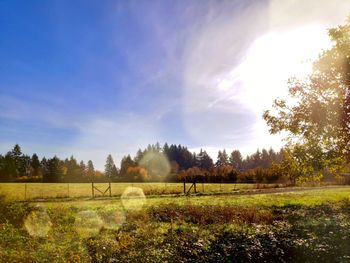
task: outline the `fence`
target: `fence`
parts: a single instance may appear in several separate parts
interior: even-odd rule
[[[145,195],[157,195],[180,194],[184,194],[184,187],[183,183],[111,183],[109,188],[109,183],[94,183],[95,191],[92,191],[92,183],[0,183],[0,196],[5,196],[6,199],[13,200],[34,200],[58,198],[89,198],[102,196],[103,191],[108,196],[120,196],[127,187],[138,187],[142,189]],[[251,189],[259,187],[259,185],[253,184],[245,184],[227,183],[223,184],[215,183],[216,184],[197,183],[196,187],[196,191],[200,193],[231,192]],[[186,193],[191,185],[192,184],[187,183]],[[265,185],[263,187],[274,187],[277,185]]]

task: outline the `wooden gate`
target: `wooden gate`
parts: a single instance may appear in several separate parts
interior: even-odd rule
[[[104,195],[108,192],[109,197],[111,197],[111,184],[109,181],[108,186],[105,190],[101,190],[97,188],[94,184],[94,182],[92,182],[92,198],[95,198],[96,196],[95,191],[99,192],[102,196],[106,196]]]

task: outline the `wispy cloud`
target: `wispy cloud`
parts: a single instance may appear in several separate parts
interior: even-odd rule
[[[284,1],[271,0],[267,2],[254,2],[242,7],[237,13],[230,12],[224,13],[215,7],[208,10],[208,19],[202,23],[200,29],[194,32],[186,43],[183,78],[184,83],[183,116],[186,128],[190,135],[197,139],[197,146],[205,145],[216,149],[225,148],[238,148],[248,153],[258,148],[273,146],[277,148],[282,145],[281,136],[270,136],[266,125],[262,119],[263,110],[269,108],[275,98],[286,94],[287,89],[286,82],[288,77],[303,69],[300,60],[306,58],[315,59],[322,48],[329,46],[326,28],[342,23],[350,9],[350,2],[341,0],[331,1],[324,0],[320,1],[313,0],[309,1],[290,0]]]
[[[80,131],[79,135],[75,141],[65,149],[66,152],[70,152],[80,158],[86,160],[93,159],[97,168],[102,168],[108,154],[112,154],[114,157],[117,165],[118,165],[122,157],[127,154],[135,154],[138,148],[144,148],[149,143],[157,141],[158,137],[158,128],[159,124],[156,116],[145,116],[128,113],[115,113],[108,116],[103,116],[92,118],[90,122],[80,124]]]
[[[262,110],[269,106],[274,98],[286,92],[285,78],[293,68],[283,68],[281,63],[297,65],[304,54],[313,52],[312,57],[316,57],[315,49],[322,48],[326,37],[326,28],[342,23],[350,10],[350,1],[338,0],[300,0],[238,1],[177,1],[169,8],[169,2],[162,1],[144,2],[137,1],[119,2],[103,16],[103,23],[98,26],[88,17],[89,24],[108,45],[99,47],[101,40],[87,37],[83,48],[74,59],[82,59],[72,65],[72,58],[65,60],[56,59],[55,74],[41,78],[37,71],[35,78],[27,91],[25,80],[15,92],[10,92],[11,87],[0,95],[0,121],[7,126],[1,130],[0,148],[4,153],[10,144],[17,142],[25,146],[30,151],[45,155],[58,154],[61,158],[74,154],[78,159],[93,160],[98,169],[103,169],[106,155],[112,153],[118,163],[124,154],[134,154],[138,148],[157,141],[188,145],[193,151],[204,147],[215,159],[217,150],[239,148],[245,155],[259,148],[278,147],[282,145],[281,136],[270,136],[262,117]],[[65,41],[64,52],[70,47],[72,40],[64,35],[67,29],[65,21],[61,21],[60,37]],[[36,140],[26,139],[25,134],[38,134]],[[296,54],[289,50],[294,44],[299,50]],[[99,31],[107,24],[112,26],[105,32]],[[59,81],[59,85],[53,81],[70,76],[67,81]],[[321,45],[311,45],[317,36]],[[66,76],[60,70],[68,63]],[[21,131],[16,136],[11,132],[13,128]],[[36,92],[35,86],[38,82],[41,86],[40,91]],[[34,66],[27,61],[25,65],[15,67]],[[107,48],[102,54],[96,51]],[[303,54],[298,55],[300,50],[304,50]],[[51,89],[45,89],[46,83]]]

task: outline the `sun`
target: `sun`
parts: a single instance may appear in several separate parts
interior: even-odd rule
[[[271,106],[273,100],[277,97],[283,97],[287,99],[287,79],[294,76],[298,78],[307,77],[312,71],[312,62],[317,58],[321,51],[330,47],[331,43],[325,27],[321,25],[309,25],[282,32],[277,31],[269,32],[255,40],[250,47],[240,65],[236,67],[226,76],[219,80],[217,86],[218,90],[227,90],[235,86],[239,85],[240,89],[238,98],[247,106],[260,113]]]

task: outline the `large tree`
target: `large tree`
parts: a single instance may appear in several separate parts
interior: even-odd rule
[[[214,164],[212,159],[205,150],[200,149],[200,151],[198,155],[197,156],[197,166],[203,170],[209,171],[210,170],[214,167]]]
[[[87,172],[88,180],[93,181],[93,177],[95,176],[95,171],[93,163],[91,160],[89,160],[87,166]]]
[[[225,148],[223,151],[219,151],[218,154],[217,160],[215,166],[218,167],[226,165],[230,164],[229,163],[229,158],[227,154]]]
[[[242,171],[243,167],[243,161],[242,156],[239,150],[233,150],[231,154],[229,159],[230,163],[236,170],[241,171]]]
[[[83,173],[81,165],[78,164],[78,161],[73,157],[75,156],[71,156],[69,160],[67,158],[64,162],[64,165],[66,170],[65,179],[66,182],[77,182],[82,181],[82,175]]]
[[[40,176],[41,174],[41,167],[39,159],[37,155],[37,154],[34,153],[32,156],[31,161],[31,166],[32,170],[31,175],[34,176]]]
[[[269,126],[272,134],[278,133],[283,131],[287,132],[287,142],[294,147],[297,145],[302,146],[306,161],[312,164],[313,169],[318,171],[326,168],[333,163],[339,163],[339,159],[350,161],[350,44],[350,19],[343,25],[329,30],[329,35],[333,43],[331,48],[322,52],[317,60],[313,63],[313,71],[311,75],[306,78],[300,79],[293,78],[289,80],[289,94],[292,99],[288,100],[276,99],[273,105],[274,110],[265,111],[263,116]]]
[[[105,171],[104,173],[106,177],[110,180],[111,180],[117,177],[118,173],[117,175],[118,172],[113,159],[111,154],[110,153],[107,157],[106,163],[105,166]]]
[[[43,181],[46,182],[62,182],[64,173],[63,172],[63,167],[62,163],[58,157],[54,156],[52,159],[48,159],[47,162],[47,169],[43,176]]]

